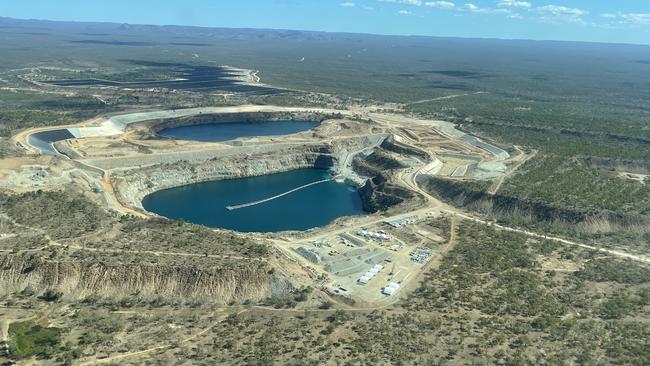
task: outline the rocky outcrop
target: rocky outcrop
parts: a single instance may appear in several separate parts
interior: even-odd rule
[[[621,229],[636,227],[647,227],[650,218],[644,215],[632,215],[611,211],[579,210],[552,206],[544,202],[524,199],[519,197],[498,194],[490,195],[484,189],[478,188],[475,183],[461,182],[421,174],[416,182],[428,192],[444,201],[456,206],[485,214],[492,215],[500,219],[516,220],[523,223],[543,223],[561,226],[567,226],[586,231],[604,231],[591,229],[596,224],[603,224],[600,226],[617,227]]]
[[[358,190],[362,200],[364,210],[370,212],[384,211],[389,208],[400,204],[408,200],[414,199],[417,196],[412,192],[389,182],[385,176],[380,175],[366,181],[366,184]]]
[[[619,171],[640,174],[650,174],[650,162],[648,161],[635,160],[617,159],[593,157],[582,157],[581,159],[588,167],[598,169],[613,171]]]
[[[178,118],[151,120],[129,127],[132,129],[139,132],[144,136],[151,138],[156,138],[159,131],[168,128],[206,124],[230,123],[235,122],[264,122],[282,120],[291,120],[314,121],[321,122],[326,119],[330,118],[341,117],[336,115],[325,115],[320,113],[306,112],[246,112],[242,113],[199,114],[186,117]]]
[[[429,156],[427,152],[423,150],[401,143],[392,136],[385,139],[381,145],[383,149],[405,155],[409,155],[421,158],[421,159],[428,160]]]
[[[265,154],[237,155],[216,159],[194,162],[183,161],[128,171],[120,175],[112,176],[118,198],[124,205],[142,209],[141,201],[148,194],[160,190],[199,182],[255,176],[288,171],[303,168],[319,168],[328,169],[334,165],[335,158],[329,154],[328,148],[323,146],[315,146],[308,149],[301,149],[293,148],[277,151],[271,154]]]
[[[171,300],[189,300],[220,304],[262,300],[272,295],[289,292],[292,286],[278,275],[274,275],[269,264],[262,261],[217,261],[209,266],[198,266],[165,264],[133,263],[112,263],[97,260],[67,261],[58,261],[34,255],[0,255],[0,294],[19,293],[38,295],[49,289],[71,299],[84,299],[90,296],[101,298],[114,298],[136,294],[138,298],[149,299],[160,297]]]
[[[356,156],[352,162],[352,167],[355,173],[367,177],[374,177],[391,170],[407,168],[406,166],[396,159],[387,153],[382,149],[378,149],[368,156],[362,157]]]
[[[382,211],[417,197],[414,193],[390,182],[393,171],[406,168],[406,166],[389,154],[384,146],[393,144],[392,142],[386,143],[387,138],[382,144],[382,147],[377,149],[371,154],[367,156],[355,156],[352,162],[352,168],[355,173],[363,177],[367,177],[364,184],[360,187],[359,192],[363,205],[365,211],[372,212]]]

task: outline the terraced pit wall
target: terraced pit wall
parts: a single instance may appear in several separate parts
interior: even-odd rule
[[[251,146],[233,147],[227,150],[203,151],[186,155],[178,154],[171,156],[147,156],[145,160],[122,159],[133,166],[149,164],[143,167],[115,171],[111,176],[118,200],[127,207],[143,210],[141,202],[145,196],[156,191],[201,182],[257,176],[305,168],[331,169],[334,174],[343,174],[343,178],[350,183],[361,182],[356,184],[359,188],[365,184],[365,180],[358,177],[355,172],[344,169],[339,165],[348,159],[349,151],[357,151],[365,147],[372,147],[376,139],[361,137],[351,137],[330,142],[295,144],[270,144],[259,146]],[[90,161],[93,165],[108,169],[119,167],[113,160],[105,161]]]
[[[381,148],[377,149],[371,155],[364,157],[356,156],[352,163],[352,168],[358,175],[369,178],[359,190],[360,195],[363,203],[364,210],[371,212],[382,211],[414,199],[420,196],[392,182],[394,171],[407,167],[386,153],[386,141],[384,141]]]
[[[300,121],[312,121],[321,122],[327,119],[334,118],[341,118],[341,115],[327,115],[319,113],[305,112],[244,112],[242,113],[201,114],[186,117],[157,120],[152,120],[132,125],[127,128],[132,130],[139,131],[146,135],[147,131],[153,138],[159,131],[170,128],[207,124],[213,124],[239,122],[261,122],[285,120]]]
[[[315,168],[328,169],[334,167],[336,158],[332,154],[328,146],[313,146],[308,148],[296,147],[278,150],[272,153],[267,153],[247,155],[236,155],[189,162],[183,161],[161,164],[140,169],[134,169],[112,177],[118,200],[124,205],[142,210],[141,200],[147,195],[156,191],[200,182],[256,176],[289,171],[304,168]]]
[[[364,210],[368,212],[373,212],[384,211],[391,207],[400,205],[408,201],[412,201],[416,199],[422,200],[419,194],[414,193],[398,185],[392,183],[387,175],[382,174],[367,180],[365,184],[358,190],[361,198]]]

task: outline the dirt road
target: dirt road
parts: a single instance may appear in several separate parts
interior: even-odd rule
[[[515,173],[525,163],[537,155],[537,151],[533,150],[530,154],[525,154],[519,147],[515,146],[514,147],[519,153],[514,157],[505,161],[505,163],[514,163],[506,173],[506,174],[500,176],[495,179],[492,184],[489,188],[487,192],[488,194],[493,195],[497,193],[502,185],[506,179]]]
[[[484,91],[481,91],[472,93],[457,94],[440,97],[428,99],[419,100],[414,102],[408,103],[405,105],[412,105],[419,104],[436,101],[447,100],[465,96],[485,94],[489,93]]]
[[[515,228],[502,225],[478,218],[452,206],[443,203],[419,187],[416,180],[423,167],[421,167],[410,172],[400,173],[397,177],[405,187],[422,195],[428,200],[430,207],[427,209],[438,209],[454,216],[493,227],[502,230],[520,233],[531,237],[545,239],[568,245],[576,246],[587,249],[593,250],[614,256],[647,264],[650,264],[650,257],[645,255],[632,254],[617,250],[611,250],[569,240],[563,238],[545,235],[522,229]],[[528,159],[523,159],[519,162],[522,164]]]
[[[5,318],[1,319],[0,320],[0,341],[5,342],[7,342],[9,338],[8,339],[9,320]]]
[[[225,309],[217,310],[217,313],[222,313],[218,318],[207,327],[196,333],[177,342],[171,343],[167,343],[152,347],[144,350],[125,353],[108,357],[103,359],[83,360],[78,365],[94,365],[112,363],[119,363],[120,360],[146,355],[158,351],[176,348],[183,344],[193,340],[205,334],[222,322],[231,314],[238,315],[248,311],[247,309],[243,309],[236,312],[232,312]]]
[[[631,260],[647,264],[650,264],[650,256],[644,255],[632,254],[617,250],[613,250],[602,248],[557,237],[545,235],[521,229],[509,227],[492,222],[480,219],[460,212],[456,210],[451,211],[445,210],[447,212],[458,217],[475,222],[491,226],[497,229],[507,231],[514,232],[540,239],[544,239],[553,241],[568,245],[575,246],[608,254],[609,255]]]

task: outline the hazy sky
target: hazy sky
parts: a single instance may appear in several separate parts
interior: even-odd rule
[[[650,44],[650,0],[469,0],[465,1],[401,0],[148,0],[0,0],[0,16],[57,20],[102,21],[153,24],[168,24],[222,27],[278,28],[287,29],[354,32],[385,34],[568,40],[637,43]]]

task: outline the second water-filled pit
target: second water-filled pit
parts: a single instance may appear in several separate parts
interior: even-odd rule
[[[200,124],[185,126],[166,128],[158,132],[159,135],[164,137],[181,140],[187,140],[207,142],[218,142],[231,140],[242,137],[269,136],[276,136],[293,134],[309,130],[318,126],[319,122],[315,121],[299,120],[278,120],[274,121],[248,121]]]

